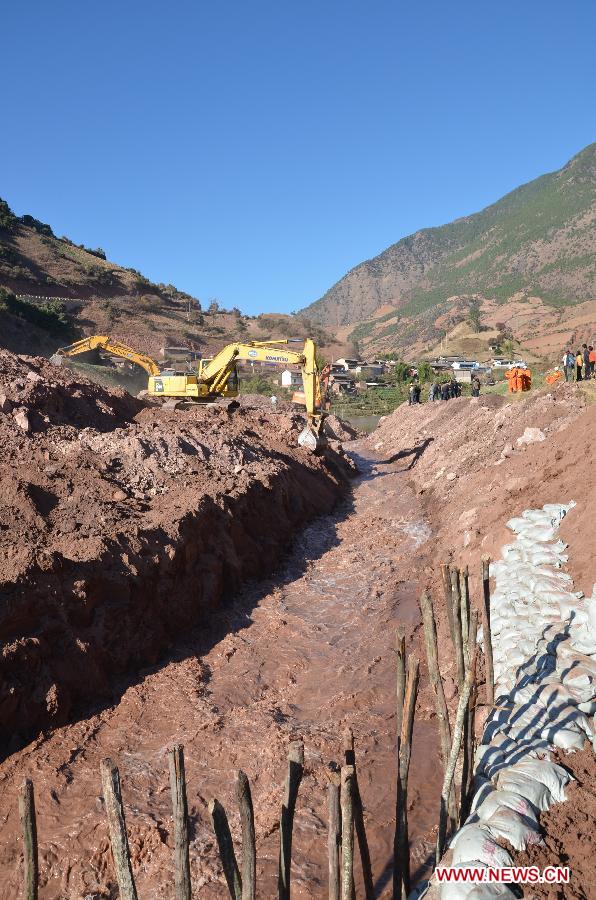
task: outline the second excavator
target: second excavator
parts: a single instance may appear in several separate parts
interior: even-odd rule
[[[321,381],[316,358],[316,345],[310,338],[306,339],[301,350],[286,349],[289,343],[303,343],[299,340],[285,339],[269,341],[248,341],[228,344],[212,358],[199,360],[196,371],[177,371],[170,369],[161,369],[153,359],[107,336],[98,335],[83,339],[57,351],[52,358],[53,363],[59,364],[63,357],[70,357],[94,349],[101,349],[140,365],[146,370],[149,376],[147,390],[142,392],[144,396],[164,399],[170,407],[186,402],[214,402],[221,398],[232,398],[238,395],[239,383],[237,365],[240,361],[280,365],[299,365],[301,369],[306,410],[307,422],[298,439],[300,445],[313,451],[322,443],[321,427],[324,416],[321,392]]]

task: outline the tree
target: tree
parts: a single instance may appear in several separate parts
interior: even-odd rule
[[[7,202],[0,198],[0,229],[7,231],[13,231],[16,223],[16,217],[10,208]]]
[[[423,361],[418,364],[417,368],[419,381],[424,382],[430,381],[434,379],[434,371],[430,363]]]
[[[506,356],[510,359],[512,359],[515,353],[515,345],[513,339],[507,338],[503,343],[503,350]]]
[[[216,298],[211,298],[209,305],[207,310],[209,314],[214,315],[219,311],[219,304]]]
[[[481,308],[479,300],[473,299],[470,303],[468,314],[468,322],[474,331],[478,333],[482,330]]]

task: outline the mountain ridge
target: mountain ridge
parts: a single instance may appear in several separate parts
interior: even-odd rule
[[[444,225],[422,229],[401,239],[376,256],[355,266],[319,299],[300,312],[321,325],[338,328],[371,320],[387,304],[403,317],[416,318],[431,310],[440,314],[454,297],[473,296],[503,302],[520,293],[541,298],[545,303],[564,306],[594,298],[596,240],[593,227],[596,220],[596,142],[578,153],[560,169],[543,175],[511,191],[479,212],[464,216]]]
[[[9,291],[12,297],[0,295],[1,330],[0,345],[19,353],[39,352],[46,355],[73,338],[95,333],[109,334],[135,348],[158,356],[166,346],[184,346],[209,356],[230,341],[257,339],[262,340],[289,337],[300,339],[311,335],[321,347],[330,346],[337,353],[342,349],[321,327],[287,314],[263,313],[258,316],[243,316],[237,307],[226,311],[213,299],[203,309],[200,300],[170,284],[152,282],[135,269],[111,262],[101,248],[88,248],[65,237],[57,237],[50,226],[31,215],[17,216],[0,197],[0,288]],[[49,327],[38,327],[44,317]]]

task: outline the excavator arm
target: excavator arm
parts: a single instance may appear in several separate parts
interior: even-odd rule
[[[307,419],[307,425],[299,437],[300,444],[314,450],[318,446],[321,424],[323,419],[320,379],[316,358],[316,347],[312,339],[305,339],[302,351],[295,351],[285,348],[291,341],[284,340],[261,342],[253,341],[230,344],[223,348],[213,359],[203,362],[199,370],[199,379],[207,384],[214,393],[222,389],[239,361],[260,362],[282,365],[300,365],[304,390]]]
[[[52,363],[59,364],[63,357],[71,357],[95,349],[102,349],[116,356],[126,359],[139,365],[150,375],[156,376],[161,373],[158,365],[150,356],[138,352],[124,344],[108,336],[94,335],[80,340],[66,347],[59,349],[51,358]]]

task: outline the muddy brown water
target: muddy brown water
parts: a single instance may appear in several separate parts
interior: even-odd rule
[[[284,568],[265,581],[248,587],[220,613],[212,631],[189,633],[160,665],[116,686],[113,704],[42,737],[4,761],[0,768],[0,898],[18,897],[23,879],[16,793],[24,775],[32,778],[35,786],[40,849],[41,899],[117,897],[104,817],[99,770],[100,758],[110,755],[119,766],[137,886],[140,898],[174,898],[167,748],[177,741],[185,745],[191,832],[191,867],[195,897],[228,897],[216,852],[206,804],[216,796],[228,810],[235,839],[240,833],[234,794],[234,771],[242,767],[251,780],[256,819],[259,898],[277,896],[278,821],[288,742],[300,736],[305,741],[306,770],[300,791],[294,829],[292,883],[294,896],[323,897],[326,893],[326,772],[331,761],[340,761],[341,733],[349,725],[354,729],[360,782],[378,897],[390,897],[395,775],[395,628],[402,623],[410,633],[418,624],[417,600],[421,563],[431,533],[408,483],[403,461],[385,462],[359,456],[363,474],[355,481],[352,493],[333,514],[319,519],[294,539]],[[434,723],[422,708],[416,722],[410,781],[410,827],[413,875],[420,875],[429,852],[428,829],[436,822],[440,771]]]

